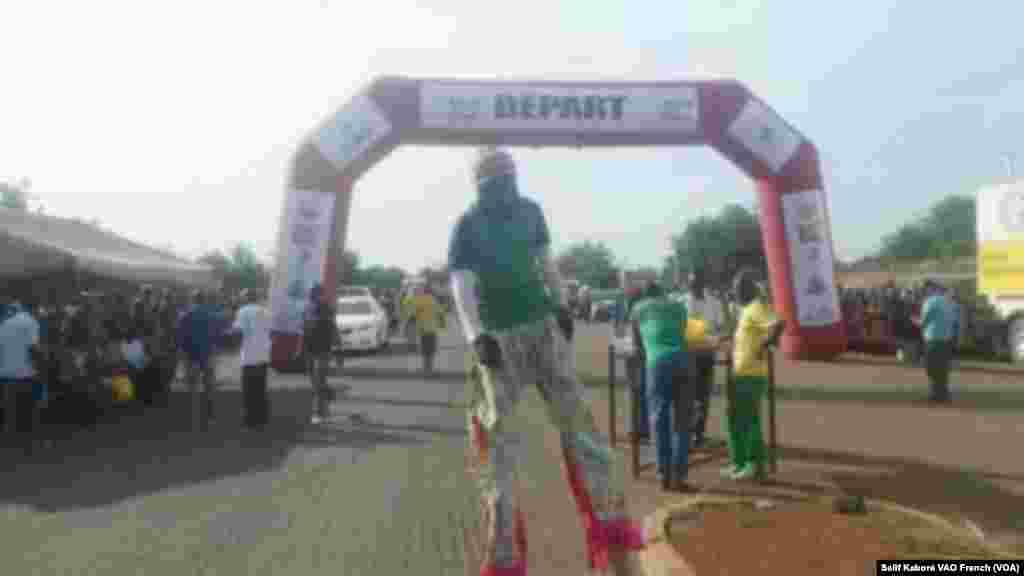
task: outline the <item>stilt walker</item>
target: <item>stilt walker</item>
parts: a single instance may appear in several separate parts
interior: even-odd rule
[[[514,479],[524,446],[522,434],[512,422],[523,387],[536,383],[548,406],[551,418],[560,431],[566,477],[585,531],[590,569],[624,575],[640,575],[637,552],[646,545],[640,524],[631,520],[627,513],[621,474],[606,436],[597,429],[575,374],[572,321],[562,283],[550,254],[549,232],[541,207],[517,193],[514,161],[506,151],[491,148],[482,151],[474,166],[479,199],[457,222],[448,251],[453,293],[465,336],[474,350],[476,365],[473,371],[482,394],[469,416],[472,465],[476,468],[486,535],[481,576],[520,576],[526,574],[526,533]]]

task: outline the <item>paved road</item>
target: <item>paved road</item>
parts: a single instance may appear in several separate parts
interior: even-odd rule
[[[218,423],[207,435],[189,433],[186,398],[177,394],[169,408],[129,415],[94,432],[77,432],[54,449],[29,461],[4,454],[0,459],[0,538],[4,550],[20,550],[20,555],[5,554],[6,573],[138,574],[462,574],[465,562],[463,529],[476,523],[475,496],[464,469],[464,348],[455,330],[441,339],[440,376],[424,380],[418,373],[418,359],[397,346],[387,353],[348,360],[345,377],[332,376],[331,385],[350,384],[349,394],[337,396],[331,423],[319,427],[307,423],[312,398],[302,376],[274,375],[271,382],[274,420],[267,434],[243,433],[238,425],[240,406],[236,368],[229,358],[219,367],[224,389],[217,396]],[[537,451],[526,463],[528,488],[534,493],[531,540],[532,574],[582,573],[582,542],[557,462],[540,465],[545,442],[544,427],[535,426],[526,439]],[[566,533],[572,534],[573,546],[558,545]],[[353,424],[346,416],[360,413],[366,421]],[[543,421],[543,412],[530,410],[528,417]]]

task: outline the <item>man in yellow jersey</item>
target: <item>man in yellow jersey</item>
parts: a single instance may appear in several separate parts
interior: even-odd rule
[[[411,314],[414,319],[419,341],[419,347],[423,362],[423,373],[428,374],[433,374],[435,369],[434,363],[437,352],[437,341],[442,322],[442,309],[429,286],[423,285],[417,289],[417,293],[413,298],[411,306]]]
[[[767,385],[768,367],[766,345],[774,341],[781,331],[782,324],[767,305],[761,301],[753,269],[743,269],[736,275],[733,287],[739,310],[738,320],[733,343],[732,357],[734,377],[732,405],[727,418],[727,426],[731,466],[722,470],[723,476],[736,480],[748,480],[760,475],[764,471],[765,449],[760,416],[761,401]]]

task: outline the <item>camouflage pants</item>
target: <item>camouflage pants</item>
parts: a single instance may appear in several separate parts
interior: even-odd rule
[[[590,410],[584,401],[582,388],[575,375],[574,347],[563,336],[553,318],[494,335],[502,349],[503,369],[493,372],[476,364],[471,371],[472,401],[468,416],[470,432],[470,470],[476,477],[480,493],[486,538],[484,556],[485,565],[508,566],[525,561],[526,535],[518,500],[516,476],[525,446],[522,425],[513,417],[525,386],[536,383],[548,409],[550,419],[560,431],[564,466],[569,486],[588,536],[591,567],[602,567],[605,551],[594,549],[592,533],[611,521],[624,520],[626,515],[622,478],[606,436],[597,430]]]

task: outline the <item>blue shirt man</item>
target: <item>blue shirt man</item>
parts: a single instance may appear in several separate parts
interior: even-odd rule
[[[921,311],[921,324],[924,340],[928,342],[936,341],[947,342],[952,340],[954,328],[957,319],[944,294],[936,289],[923,303]]]
[[[197,298],[193,306],[184,313],[179,321],[177,330],[178,346],[186,355],[190,362],[206,366],[213,351],[215,339],[221,329],[221,320],[220,315],[200,298]]]
[[[952,341],[954,334],[955,324],[958,320],[942,288],[933,282],[929,282],[926,289],[928,295],[922,306],[920,317],[920,324],[925,345],[926,370],[931,386],[930,400],[937,402],[948,402],[950,398],[949,378],[953,353]]]
[[[7,381],[28,381],[36,376],[36,370],[32,360],[32,349],[40,345],[41,337],[39,322],[26,310],[15,303],[9,307],[9,316],[0,321],[0,380]]]

